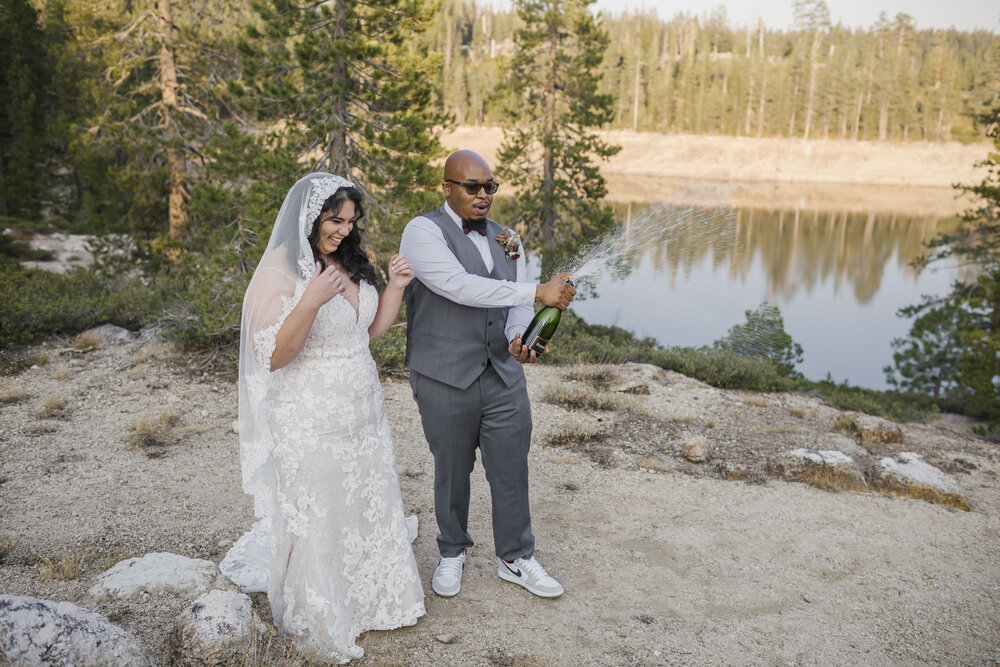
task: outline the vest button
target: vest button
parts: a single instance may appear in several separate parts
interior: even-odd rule
[[[482,367],[484,367],[485,368],[487,364],[488,363],[484,361],[483,363],[482,361]]]
[[[492,321],[488,321],[488,326],[492,326],[493,324],[493,322]]]

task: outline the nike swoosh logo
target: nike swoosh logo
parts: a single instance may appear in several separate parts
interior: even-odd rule
[[[520,578],[521,574],[520,570],[516,570],[510,567],[510,565],[504,561],[503,560],[504,565],[508,570],[509,571],[516,576]]]

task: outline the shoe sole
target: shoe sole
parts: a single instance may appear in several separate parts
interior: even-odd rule
[[[517,584],[524,588],[536,596],[548,599],[552,599],[560,597],[565,591],[560,591],[555,593],[543,591],[539,589],[532,588],[525,582],[521,579],[513,575],[502,570],[498,570],[498,576],[503,580]]]

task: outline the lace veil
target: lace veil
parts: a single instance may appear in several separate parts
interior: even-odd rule
[[[313,255],[307,236],[325,201],[342,187],[353,187],[352,183],[341,177],[321,172],[310,174],[297,181],[287,194],[278,214],[266,249],[245,294],[242,311],[239,368],[239,435],[243,490],[254,497],[254,515],[259,519],[268,519],[275,514],[278,477],[272,454],[273,439],[269,426],[270,399],[283,370],[270,371],[270,358],[275,348],[276,335],[284,319],[294,306],[297,284],[308,282],[315,270]]]

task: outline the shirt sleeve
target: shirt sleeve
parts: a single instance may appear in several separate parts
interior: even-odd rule
[[[400,252],[407,258],[414,269],[414,275],[431,291],[461,305],[484,308],[503,307],[524,307],[531,311],[535,295],[535,283],[521,282],[524,272],[522,264],[518,265],[518,281],[497,280],[468,273],[448,247],[441,230],[431,221],[422,216],[411,221],[404,230],[401,239]]]
[[[533,309],[535,283],[527,281],[526,261],[523,254],[516,259],[516,267],[518,284],[529,284],[532,289],[532,300],[530,305],[519,304],[510,308],[508,312],[505,328],[505,334],[508,341],[512,341],[517,334],[523,335],[534,316],[534,307]]]

